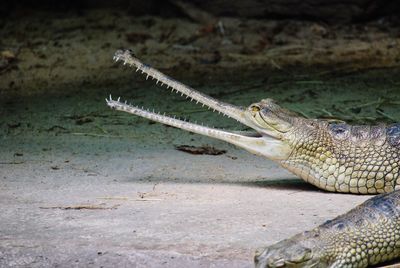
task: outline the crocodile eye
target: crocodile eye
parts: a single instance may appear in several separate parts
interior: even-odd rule
[[[260,107],[255,105],[251,106],[251,111],[254,112],[259,112],[260,111]]]

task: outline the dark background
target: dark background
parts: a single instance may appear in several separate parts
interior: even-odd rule
[[[118,8],[123,9],[134,15],[141,15],[180,16],[185,15],[179,7],[188,3],[196,6],[216,16],[237,16],[249,18],[290,19],[312,20],[333,23],[341,23],[362,22],[386,17],[388,18],[397,19],[400,9],[400,3],[397,1],[383,0],[385,1],[373,0],[250,0],[246,1],[234,0],[194,0],[190,1],[186,0],[179,1],[175,0],[168,1],[146,0],[148,1],[134,0],[120,0],[110,1],[106,0],[62,1],[40,0],[42,1],[26,0],[21,0],[17,1],[3,1],[0,7],[0,11],[4,16],[15,10],[40,9],[45,9],[55,11],[63,11],[78,10],[82,11],[93,8]]]

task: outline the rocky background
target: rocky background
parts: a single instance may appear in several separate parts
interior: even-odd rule
[[[256,76],[275,71],[283,73],[345,73],[374,68],[394,68],[400,65],[400,24],[397,16],[400,4],[393,1],[375,1],[355,0],[351,1],[295,0],[273,1],[269,0],[257,1],[182,1],[178,0],[162,1],[82,1],[3,1],[0,7],[0,93],[33,94],[46,90],[52,90],[68,83],[77,86],[81,84],[90,85],[113,83],[120,78],[120,71],[116,69],[111,60],[114,51],[120,48],[130,48],[144,61],[171,74],[177,74],[180,79],[210,76],[236,78],[238,71],[243,76]]]

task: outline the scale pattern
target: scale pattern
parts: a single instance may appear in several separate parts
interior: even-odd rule
[[[312,255],[312,259],[307,259],[303,262],[299,261],[294,265],[287,267],[366,267],[394,259],[400,257],[400,191],[393,191],[395,192],[379,195],[370,199],[347,213],[332,220],[326,222],[313,230],[302,233],[266,248],[264,251],[256,256],[256,267],[280,267],[276,262],[290,261],[293,255],[293,250],[306,247]]]
[[[294,149],[292,154],[288,160],[282,161],[282,165],[308,182],[322,189],[334,192],[346,192],[362,194],[371,194],[391,192],[400,184],[399,172],[400,154],[400,123],[388,126],[383,125],[371,126],[352,126],[345,124],[331,124],[315,120],[310,122],[309,131],[301,130],[296,135],[303,135],[304,137],[293,139],[296,143],[292,145]]]

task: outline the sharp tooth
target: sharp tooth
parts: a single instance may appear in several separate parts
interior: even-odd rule
[[[124,61],[123,65],[126,65],[127,63],[127,61]]]
[[[149,76],[148,74],[146,77],[146,80],[148,80]]]
[[[160,86],[162,87],[164,84],[162,81]]]
[[[118,97],[117,102],[121,101],[120,100],[120,97]]]
[[[110,93],[110,97],[109,95],[110,99],[111,102],[112,98],[111,94]]]
[[[139,71],[139,67],[138,69],[137,67],[136,72]]]

